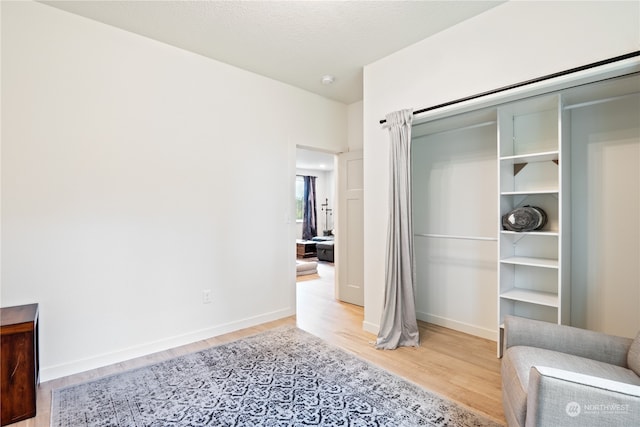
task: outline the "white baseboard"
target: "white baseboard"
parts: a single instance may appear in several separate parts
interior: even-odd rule
[[[416,315],[419,320],[456,330],[462,332],[494,341],[497,341],[497,331],[476,325],[462,322],[452,319],[421,312],[417,312]]]
[[[212,327],[195,331],[189,333],[139,345],[92,357],[53,366],[41,367],[40,376],[42,382],[66,376],[144,356],[224,334],[272,321],[295,315],[295,308],[288,308]]]
[[[377,335],[379,331],[379,325],[370,322],[364,321],[362,323],[363,330],[370,333]]]

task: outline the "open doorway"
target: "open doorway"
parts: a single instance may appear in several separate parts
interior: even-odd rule
[[[296,148],[296,282],[298,299],[328,298],[335,299],[335,266],[336,260],[334,248],[336,229],[336,158],[334,154],[302,148]],[[315,207],[310,203],[310,199],[315,200]]]

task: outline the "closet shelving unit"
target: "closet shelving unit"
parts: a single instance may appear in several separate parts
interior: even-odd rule
[[[499,222],[498,311],[499,330],[498,356],[501,356],[503,341],[503,324],[505,315],[514,315],[557,323],[569,323],[569,292],[568,267],[563,266],[563,259],[568,259],[568,245],[563,245],[563,236],[568,228],[568,198],[564,194],[569,184],[568,139],[563,131],[563,113],[561,95],[555,94],[526,100],[501,106],[498,110],[499,217],[515,208],[530,205],[542,208],[547,215],[547,223],[541,230],[530,232],[515,232],[503,230]]]
[[[625,159],[622,171],[617,170],[620,156],[634,156],[640,122],[635,119],[640,103],[640,63],[633,63],[632,71],[613,75],[605,74],[563,83],[552,89],[479,104],[450,111],[434,112],[414,124],[411,135],[417,142],[411,150],[416,150],[423,144],[431,146],[423,162],[419,156],[413,156],[414,201],[413,209],[416,243],[418,295],[425,321],[496,340],[498,357],[502,355],[505,316],[512,315],[561,324],[589,328],[592,323],[601,329],[603,321],[591,322],[591,305],[599,294],[614,288],[624,296],[627,312],[637,312],[637,270],[626,269],[638,256],[637,240],[625,229],[636,230],[628,213],[637,199],[637,181],[627,181],[637,170],[633,158]],[[515,232],[502,230],[501,217],[516,207],[525,205],[538,206],[545,210],[548,220],[543,229],[530,232]],[[480,143],[483,148],[482,155],[473,161],[483,162],[489,155],[491,171],[464,168],[466,179],[455,181],[459,186],[442,185],[443,166],[469,165],[469,149]],[[611,299],[608,303],[599,301],[595,313],[611,313],[615,321],[605,326],[620,328],[628,321],[616,312],[621,299]],[[435,195],[443,198],[431,201],[424,192],[430,188],[448,188]],[[605,244],[619,249],[615,256],[600,257]],[[452,153],[436,164],[439,143]],[[472,240],[489,242],[478,250]],[[470,212],[469,206],[474,209],[468,217],[449,215]],[[496,248],[486,249],[497,240]],[[440,257],[440,249],[448,258]],[[629,196],[627,187],[635,192]]]

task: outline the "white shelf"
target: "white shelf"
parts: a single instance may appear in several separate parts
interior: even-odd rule
[[[505,156],[500,158],[501,161],[516,163],[528,163],[549,161],[558,160],[559,158],[559,153],[556,149],[556,151],[551,151],[535,153],[516,155],[509,156]]]
[[[485,241],[496,241],[499,240],[495,237],[474,236],[462,235],[439,234],[427,233],[414,233],[414,236],[421,237],[435,238],[450,239],[470,240]]]
[[[504,230],[501,230],[501,234],[512,235],[519,235],[524,236],[528,235],[537,236],[543,236],[556,237],[560,234],[556,231],[542,231],[520,232]]]
[[[500,260],[501,263],[529,266],[538,267],[549,268],[553,268],[557,269],[559,265],[558,259],[537,258],[531,257],[527,257],[515,256],[506,258]]]
[[[524,195],[524,196],[528,195],[532,195],[547,194],[556,195],[559,193],[558,189],[552,189],[548,190],[526,191],[517,191],[501,192],[501,195],[504,196]]]
[[[500,294],[500,298],[523,302],[553,307],[558,307],[558,295],[553,293],[529,290],[525,289],[514,288]]]

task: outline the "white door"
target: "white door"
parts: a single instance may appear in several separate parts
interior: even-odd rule
[[[338,155],[338,186],[339,202],[337,206],[337,231],[336,242],[337,260],[336,267],[337,271],[336,296],[341,301],[361,306],[364,306],[364,264],[363,191],[363,151],[354,151]]]

